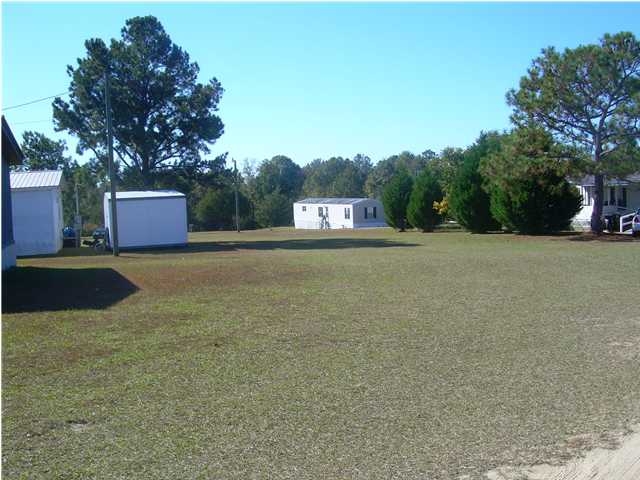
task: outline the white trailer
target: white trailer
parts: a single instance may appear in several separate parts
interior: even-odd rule
[[[381,227],[387,226],[384,216],[383,206],[379,200],[365,198],[307,198],[294,203],[294,223],[296,229],[351,229]]]
[[[187,225],[186,196],[178,191],[166,190],[164,191],[140,191],[116,192],[117,205],[118,245],[120,249],[131,249],[176,246],[186,246],[188,242]],[[111,219],[111,194],[107,191],[104,196],[104,219],[107,232],[107,245],[111,249],[111,241],[109,233],[113,231]]]
[[[27,172],[10,172],[11,199],[13,222],[13,233],[15,244],[15,252],[18,257],[23,256],[54,254],[60,251],[63,245],[63,213],[61,189],[62,183],[62,171],[31,171]]]

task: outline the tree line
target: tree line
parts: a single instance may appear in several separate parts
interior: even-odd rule
[[[52,104],[55,130],[67,132],[78,139],[77,154],[90,154],[91,160],[81,165],[69,156],[64,141],[54,141],[37,132],[25,132],[22,144],[27,159],[23,169],[61,168],[65,179],[64,196],[65,222],[72,222],[76,184],[83,216],[89,224],[102,224],[102,195],[107,184],[107,166],[104,105],[106,75],[110,77],[116,171],[119,190],[175,189],[187,195],[189,223],[197,229],[233,229],[235,217],[234,188],[239,190],[241,229],[292,224],[292,203],[302,197],[369,197],[383,199],[389,223],[400,230],[413,226],[427,232],[448,217],[472,231],[487,231],[499,228],[528,233],[564,230],[580,205],[580,197],[566,179],[592,175],[595,179],[592,231],[601,233],[605,177],[620,177],[640,171],[640,44],[632,33],[625,32],[604,36],[599,43],[558,51],[551,47],[542,50],[516,88],[506,93],[507,103],[513,108],[511,132],[482,132],[474,144],[466,148],[447,148],[438,153],[428,150],[418,154],[402,152],[374,163],[362,152],[351,158],[316,159],[303,167],[281,154],[258,164],[246,161],[239,172],[227,167],[227,154],[211,157],[209,148],[224,132],[224,124],[216,112],[225,90],[216,78],[198,82],[199,66],[171,39],[155,16],[129,18],[118,38],[107,44],[99,38],[85,41],[86,55],[67,67],[70,82],[68,102],[57,97]]]

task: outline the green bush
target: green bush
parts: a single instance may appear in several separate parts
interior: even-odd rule
[[[484,180],[479,169],[481,160],[500,148],[500,135],[493,133],[483,133],[474,145],[464,151],[462,163],[451,184],[448,199],[450,212],[460,225],[475,233],[482,233],[500,228],[500,224],[493,217],[490,208],[490,197],[483,187]]]
[[[383,191],[382,200],[385,213],[385,218],[388,224],[402,232],[405,231],[407,224],[407,208],[413,185],[413,181],[411,177],[405,169],[400,169],[391,179]]]
[[[525,234],[536,234],[556,232],[568,229],[572,219],[579,211],[581,207],[581,197],[577,189],[567,182],[565,178],[551,168],[532,176],[509,180],[509,189],[494,188],[491,193],[491,212],[506,228]]]
[[[424,232],[433,231],[434,227],[442,222],[443,218],[441,214],[434,208],[434,202],[438,202],[442,201],[443,193],[438,179],[431,169],[427,166],[415,180],[407,209],[407,217],[410,224]]]
[[[540,130],[520,129],[504,138],[502,149],[482,161],[481,170],[486,181],[486,187],[490,194],[490,208],[494,217],[510,230],[526,234],[536,234],[556,232],[568,229],[572,219],[581,208],[581,197],[577,189],[566,180],[567,171],[563,160],[562,147],[554,143],[550,135]]]

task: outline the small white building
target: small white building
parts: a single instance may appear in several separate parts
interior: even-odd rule
[[[165,191],[133,191],[116,193],[117,205],[118,245],[120,249],[127,249],[178,246],[184,246],[188,244],[186,198],[184,194],[176,191],[167,190]],[[108,233],[112,231],[111,212],[110,206],[111,200],[110,191],[104,194],[104,219],[107,232],[107,246],[112,247]]]
[[[604,187],[603,215],[605,219],[611,216],[620,217],[618,224],[612,225],[614,231],[621,232],[629,230],[633,213],[640,208],[640,172],[621,179],[611,179],[605,178]],[[587,176],[574,182],[582,196],[582,208],[574,218],[573,223],[576,227],[588,229],[593,209],[593,193],[595,186],[594,176]]]
[[[386,227],[387,223],[384,219],[383,207],[380,201],[367,198],[307,198],[294,203],[294,222],[295,228],[302,229],[350,229],[380,227]]]
[[[62,171],[31,171],[27,172],[10,172],[11,200],[13,219],[13,233],[17,257],[35,255],[54,254],[60,251],[63,245],[63,231],[64,225],[61,189],[62,183]]]

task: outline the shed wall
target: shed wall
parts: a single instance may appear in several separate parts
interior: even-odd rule
[[[12,190],[13,230],[16,254],[18,256],[54,254],[61,250],[63,241],[62,236],[63,224],[61,195],[59,189],[38,189],[34,190]]]
[[[173,198],[149,198],[118,200],[117,209],[119,244],[119,248],[140,248],[176,245],[186,245],[188,242],[186,206],[186,197],[181,197]],[[105,225],[111,232],[110,207],[110,199],[105,195],[104,202],[104,211]]]

